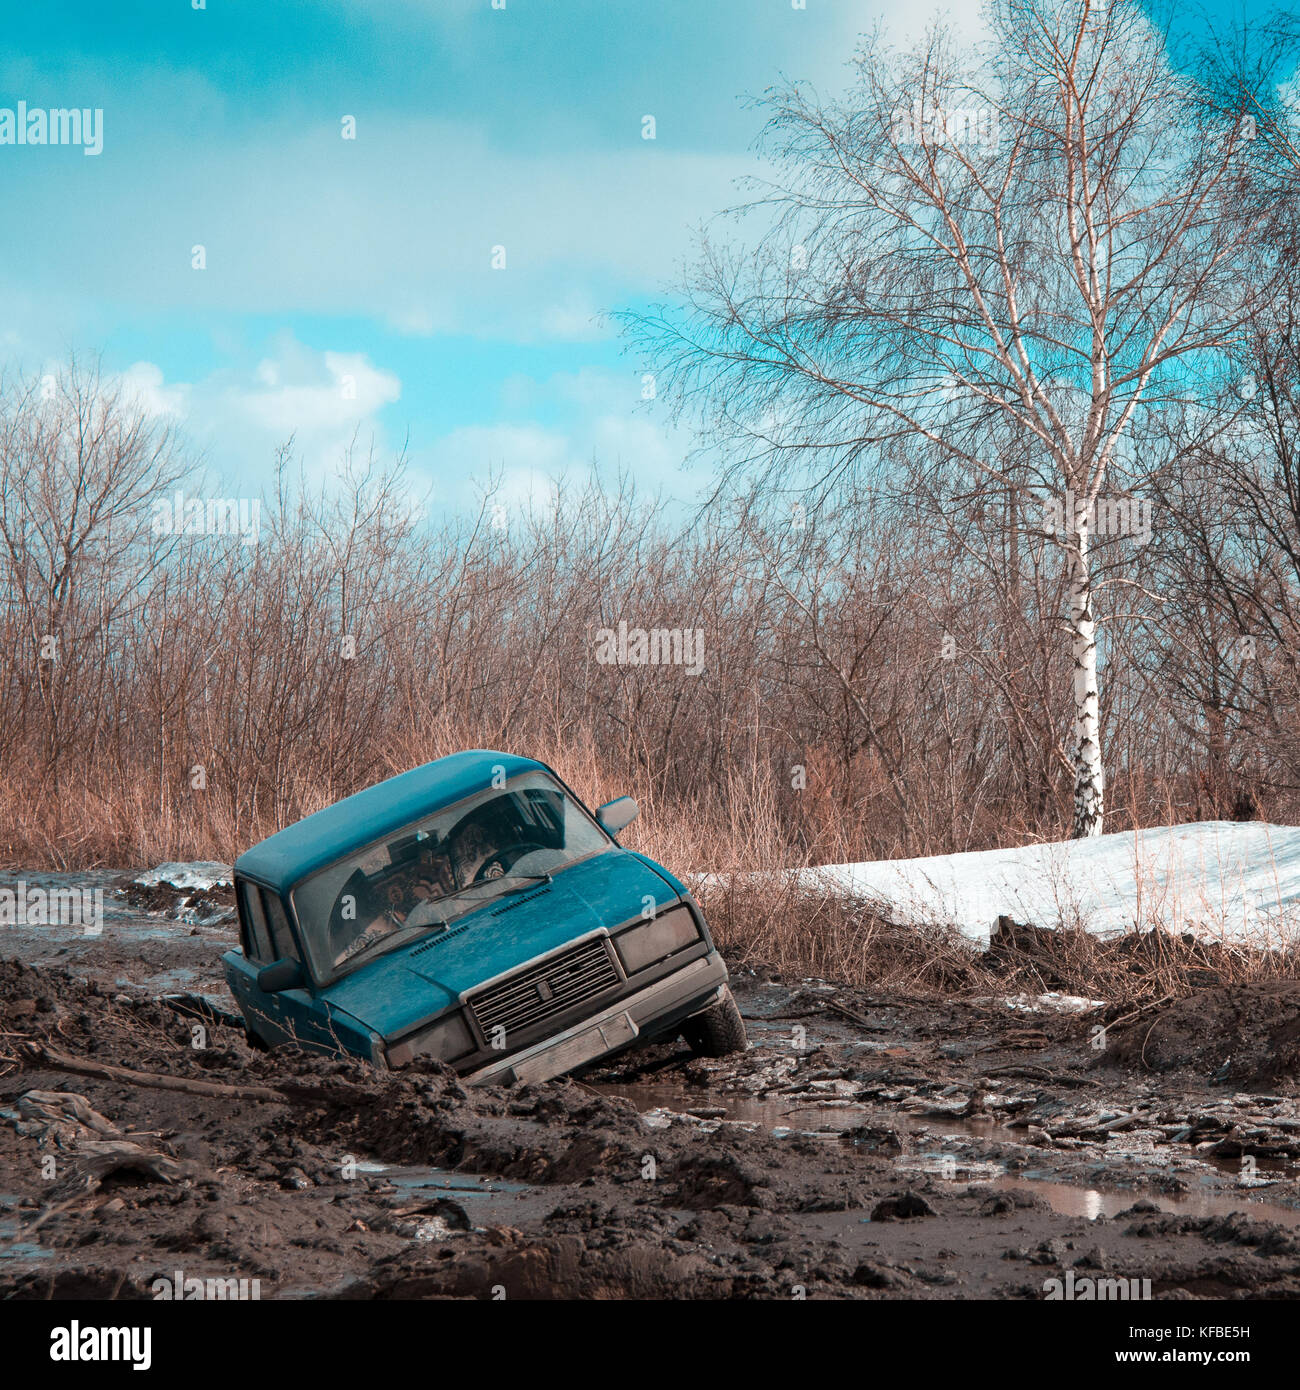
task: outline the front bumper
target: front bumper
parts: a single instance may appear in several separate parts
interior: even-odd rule
[[[727,978],[726,966],[716,950],[685,965],[681,969],[587,1019],[510,1057],[488,1063],[462,1078],[470,1085],[531,1083],[550,1079],[630,1044],[643,1033],[660,1032],[715,1003]]]

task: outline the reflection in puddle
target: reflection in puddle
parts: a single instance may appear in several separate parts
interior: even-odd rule
[[[1300,1227],[1300,1211],[1255,1199],[1245,1194],[1238,1196],[1206,1189],[1171,1195],[1136,1189],[1121,1191],[1085,1187],[1027,1175],[1005,1175],[989,1184],[990,1190],[1023,1190],[1042,1197],[1059,1213],[1091,1220],[1101,1216],[1111,1217],[1130,1208],[1140,1199],[1153,1203],[1163,1212],[1192,1217],[1223,1216],[1238,1212],[1257,1220],[1265,1220],[1292,1227]]]
[[[432,1166],[412,1165],[392,1165],[362,1160],[355,1165],[358,1172],[383,1178],[397,1187],[408,1190],[431,1191],[453,1194],[458,1198],[486,1198],[491,1196],[512,1195],[527,1190],[527,1184],[496,1178],[481,1177]]]
[[[1006,1175],[1007,1171],[1005,1165],[997,1162],[973,1160],[959,1154],[943,1152],[936,1152],[898,1158],[895,1165],[902,1172],[924,1173],[946,1181],[969,1183],[979,1183],[990,1182]]]
[[[1068,1183],[1029,1171],[1013,1174],[1000,1162],[974,1159],[942,1148],[944,1141],[996,1137],[1001,1125],[990,1117],[923,1119],[902,1115],[890,1119],[900,1133],[925,1146],[921,1152],[898,1157],[895,1166],[902,1172],[924,1173],[941,1180],[993,1190],[1020,1190],[1041,1197],[1059,1214],[1087,1219],[1111,1217],[1145,1199],[1166,1213],[1195,1217],[1226,1216],[1234,1212],[1300,1229],[1300,1210],[1252,1196],[1245,1187],[1236,1191],[1205,1183],[1178,1194],[1160,1193],[1140,1184],[1111,1189]],[[608,1083],[595,1087],[600,1093],[629,1100],[652,1128],[693,1121],[706,1128],[725,1121],[768,1131],[779,1137],[795,1133],[837,1139],[875,1115],[856,1101],[833,1099],[810,1103],[804,1099],[723,1095],[704,1099],[677,1085],[648,1083]],[[1193,1160],[1203,1168],[1218,1170],[1229,1182],[1237,1171],[1231,1163],[1198,1158]]]
[[[519,1221],[545,1215],[553,1201],[544,1188],[498,1177],[478,1176],[433,1166],[388,1164],[366,1161],[357,1163],[357,1172],[390,1183],[396,1191],[390,1202],[394,1208],[405,1208],[407,1215],[432,1218],[433,1224],[415,1232],[416,1239],[434,1239],[440,1214],[435,1208],[440,1199],[462,1206],[472,1228],[481,1229],[494,1225],[513,1225]]]
[[[903,1171],[925,1172],[942,1180],[977,1185],[991,1191],[1023,1191],[1041,1197],[1059,1214],[1092,1220],[1100,1216],[1112,1217],[1144,1199],[1155,1204],[1162,1212],[1194,1217],[1225,1216],[1237,1212],[1291,1227],[1300,1227],[1300,1210],[1254,1197],[1244,1188],[1235,1192],[1211,1184],[1208,1178],[1184,1193],[1160,1193],[1140,1184],[1125,1187],[1105,1188],[1079,1185],[1027,1170],[1017,1173],[1008,1172],[1003,1164],[968,1160],[959,1154],[936,1150],[900,1159],[897,1165]]]
[[[833,1137],[862,1123],[863,1108],[856,1102],[828,1097],[826,1101],[810,1103],[804,1099],[772,1097],[759,1098],[725,1095],[704,1100],[670,1084],[638,1083],[605,1083],[592,1088],[604,1095],[626,1099],[632,1103],[652,1127],[671,1123],[674,1117],[687,1117],[705,1123],[723,1121],[746,1125],[779,1133],[820,1132]]]

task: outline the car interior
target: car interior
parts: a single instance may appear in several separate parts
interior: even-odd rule
[[[465,888],[506,876],[524,860],[543,851],[564,849],[562,793],[526,787],[517,791],[505,791],[467,812],[442,836],[434,826],[408,833],[384,846],[382,853],[368,852],[342,885],[329,918],[329,957],[336,967],[377,940],[401,928],[434,925],[439,919],[438,902]],[[368,873],[364,864],[377,858],[389,861]]]

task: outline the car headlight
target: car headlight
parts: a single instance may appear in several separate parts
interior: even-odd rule
[[[387,1049],[388,1062],[393,1066],[405,1065],[417,1056],[430,1056],[445,1062],[450,1062],[474,1050],[475,1043],[463,1014],[459,1010],[440,1019],[429,1027],[411,1035]]]
[[[613,938],[626,973],[630,975],[699,940],[699,932],[690,909],[681,905],[643,924],[622,932]]]

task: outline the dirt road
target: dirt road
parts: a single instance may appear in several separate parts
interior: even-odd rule
[[[159,1298],[218,1280],[231,1296],[286,1297],[1007,1298],[1084,1297],[1103,1280],[1117,1297],[1276,1297],[1300,1294],[1300,1094],[1286,1048],[1300,993],[1290,985],[1214,991],[1107,1026],[1105,1011],[1050,1013],[1031,1000],[924,1000],[846,992],[820,981],[733,978],[753,1044],[743,1057],[701,1062],[675,1044],[640,1050],[581,1077],[513,1090],[466,1090],[445,1068],[381,1076],[358,1064],[248,1049],[220,980],[219,955],[235,938],[219,904],[128,903],[105,874],[107,912],[98,937],[41,927],[0,929],[0,1295]],[[96,1065],[171,1079],[189,1089],[159,1089],[135,1077],[85,1074]]]

